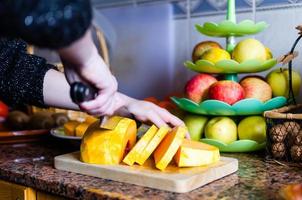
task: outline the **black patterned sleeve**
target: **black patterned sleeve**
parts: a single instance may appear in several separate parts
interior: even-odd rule
[[[28,104],[44,107],[43,92],[43,85],[44,77],[46,73],[49,69],[54,68],[54,66],[47,64],[45,59],[37,56],[27,54],[25,50],[26,48],[26,44],[24,41],[4,38],[0,38],[0,99],[9,105],[14,106]]]
[[[21,38],[27,42],[38,46],[50,48],[60,48],[68,45],[82,36],[90,25],[92,16],[91,6],[89,0],[0,0],[0,33],[5,36],[12,36]]]

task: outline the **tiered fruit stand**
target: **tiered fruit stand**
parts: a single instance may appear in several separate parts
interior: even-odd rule
[[[241,100],[232,105],[216,100],[205,100],[198,104],[186,98],[182,98],[172,97],[173,102],[177,104],[182,109],[189,112],[197,114],[215,116],[237,116],[260,115],[265,111],[281,107],[285,105],[287,101],[285,97],[279,96],[264,102],[254,98],[250,98]],[[226,37],[226,50],[230,53],[232,52],[235,46],[235,37],[257,34],[269,26],[264,22],[256,23],[250,20],[246,20],[236,23],[235,0],[228,0],[227,19],[219,23],[209,22],[204,23],[202,27],[201,25],[196,25],[196,29],[201,33],[208,36],[217,37]],[[277,59],[273,58],[264,61],[260,61],[255,59],[249,60],[239,63],[234,60],[222,60],[216,63],[215,64],[207,60],[200,59],[195,62],[189,61],[185,61],[185,66],[189,69],[199,73],[219,74],[224,76],[226,80],[238,81],[238,74],[245,73],[253,73],[265,71],[273,67],[277,64]],[[265,142],[260,144],[252,140],[238,140],[230,144],[226,144],[217,140],[203,138],[203,142],[217,146],[221,152],[249,152],[259,150],[265,148]]]

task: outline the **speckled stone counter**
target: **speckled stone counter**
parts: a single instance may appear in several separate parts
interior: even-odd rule
[[[53,168],[53,160],[54,156],[74,151],[65,144],[61,145],[56,142],[49,142],[41,142],[37,144],[0,145],[0,179],[28,186],[46,192],[74,199],[165,199],[178,200],[199,199],[277,199],[279,189],[286,184],[302,182],[302,170],[298,168],[290,168],[283,166],[264,162],[263,153],[253,154],[225,154],[224,156],[234,157],[239,159],[239,171],[231,175],[188,193],[180,194],[162,191],[139,186],[91,177],[68,172],[60,171]]]

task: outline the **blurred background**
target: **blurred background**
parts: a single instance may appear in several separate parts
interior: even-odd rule
[[[207,21],[219,22],[225,18],[227,0],[93,0],[92,2],[94,9],[94,24],[101,29],[105,36],[110,51],[110,67],[118,79],[120,91],[137,98],[144,98],[148,96],[153,96],[161,98],[172,92],[178,91],[182,91],[185,83],[194,74],[183,66],[183,61],[191,59],[191,53],[193,48],[198,42],[206,40],[215,40],[225,46],[225,40],[218,38],[209,38],[195,31],[194,25],[198,23],[202,24]],[[278,57],[288,52],[297,36],[296,26],[302,23],[302,0],[236,0],[237,12],[237,22],[246,19],[251,19],[257,22],[261,21],[265,21],[270,25],[269,28],[254,37],[272,50],[274,57]],[[59,63],[57,55],[49,50],[35,49],[35,53],[46,57],[52,63]],[[298,57],[294,62],[294,69],[302,72],[301,66],[302,58]],[[298,45],[297,50],[302,48]],[[236,38],[239,41],[243,38]]]

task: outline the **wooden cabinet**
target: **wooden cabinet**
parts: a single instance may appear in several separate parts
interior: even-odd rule
[[[3,181],[0,180],[0,200],[63,200],[67,198],[65,198],[49,194],[43,192],[37,191],[29,187],[19,185]]]
[[[15,184],[2,181],[0,181],[0,200],[36,200],[36,192],[34,189],[27,187]]]

